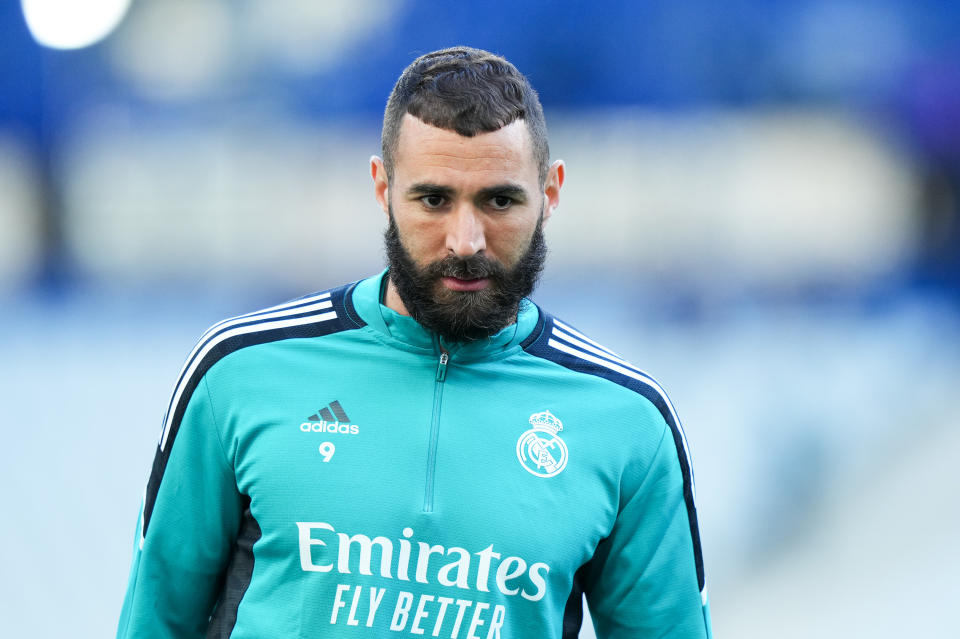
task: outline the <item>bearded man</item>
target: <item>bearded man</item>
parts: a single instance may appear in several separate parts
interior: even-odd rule
[[[688,451],[674,409],[655,381],[610,351],[528,301],[544,263],[543,227],[557,208],[566,167],[549,159],[545,121],[538,98],[525,77],[503,58],[463,46],[421,56],[402,73],[389,99],[384,118],[381,158],[370,159],[375,196],[387,217],[387,270],[377,276],[217,324],[202,337],[185,364],[170,401],[144,502],[118,637],[339,637],[562,638],[578,636],[586,597],[599,638],[710,637],[710,624]]]

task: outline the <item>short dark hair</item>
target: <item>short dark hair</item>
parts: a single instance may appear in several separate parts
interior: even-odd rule
[[[392,90],[385,109],[382,133],[382,155],[388,178],[392,179],[400,127],[404,114],[409,113],[427,124],[469,137],[485,132],[493,132],[519,119],[525,120],[531,137],[534,157],[538,165],[541,184],[545,182],[549,161],[549,150],[544,115],[537,94],[525,76],[504,58],[485,51],[468,47],[453,47],[432,52],[419,57],[404,70]]]

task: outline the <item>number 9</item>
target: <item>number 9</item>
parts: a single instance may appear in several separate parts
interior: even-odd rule
[[[323,462],[329,462],[334,454],[335,450],[335,445],[331,442],[323,442],[319,447],[319,452],[323,457]]]

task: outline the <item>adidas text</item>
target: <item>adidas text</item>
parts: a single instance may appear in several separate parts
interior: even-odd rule
[[[319,421],[317,422],[302,422],[299,429],[304,432],[330,433],[349,434],[358,434],[359,430],[359,425],[336,422]]]

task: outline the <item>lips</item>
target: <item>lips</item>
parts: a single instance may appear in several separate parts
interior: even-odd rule
[[[449,290],[460,291],[476,291],[481,290],[487,287],[489,283],[489,278],[464,279],[448,276],[442,278],[443,283]]]

